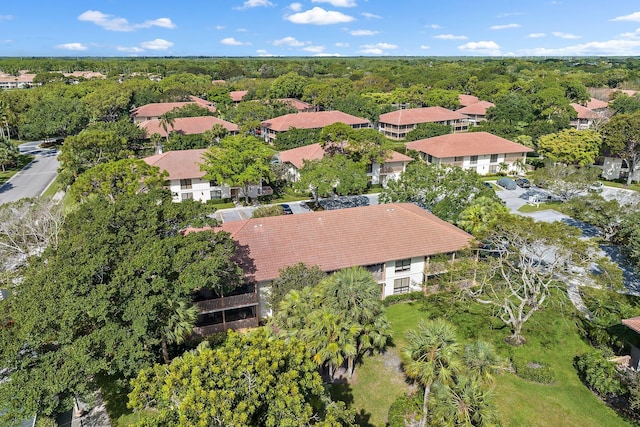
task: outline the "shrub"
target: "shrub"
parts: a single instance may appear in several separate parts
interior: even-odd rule
[[[615,368],[615,364],[607,359],[608,354],[601,350],[596,350],[576,357],[575,362],[575,366],[582,381],[592,390],[601,395],[617,395],[623,393],[624,389],[620,381],[620,377]]]
[[[533,361],[528,361],[512,358],[511,362],[516,374],[521,378],[530,381],[543,384],[550,384],[555,382],[555,376],[551,368],[539,362]]]
[[[252,218],[257,218],[277,216],[283,215],[283,210],[282,206],[276,205],[269,206],[261,206],[254,210]]]
[[[387,307],[397,303],[411,301],[421,301],[425,300],[424,294],[420,291],[411,292],[402,294],[400,294],[387,296],[383,301],[383,306]]]
[[[423,391],[419,390],[418,392],[412,395],[408,395],[404,394],[398,397],[391,405],[388,412],[388,427],[404,427],[408,425],[414,425],[416,421],[420,419],[422,412]]]

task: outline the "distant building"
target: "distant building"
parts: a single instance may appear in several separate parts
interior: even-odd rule
[[[591,128],[597,120],[604,117],[600,114],[593,111],[588,108],[576,103],[571,103],[572,108],[577,112],[577,117],[570,122],[570,126],[578,130],[585,130]]]
[[[389,180],[398,179],[402,173],[406,170],[406,165],[414,159],[398,152],[392,151],[390,156],[383,164],[375,163],[368,165],[367,172],[368,177],[371,184],[380,184],[385,186]],[[279,162],[287,165],[289,178],[294,182],[299,179],[299,171],[303,166],[304,160],[320,160],[327,154],[319,143],[308,145],[280,152],[277,156]]]
[[[436,123],[450,126],[454,132],[463,132],[468,130],[469,122],[469,117],[464,114],[446,109],[442,107],[426,107],[424,108],[418,108],[398,110],[380,115],[379,120],[379,131],[383,133],[386,137],[395,140],[401,140],[406,138],[407,133],[416,128],[417,125],[423,123]]]
[[[132,109],[129,116],[133,119],[134,123],[139,123],[146,120],[159,119],[164,114],[176,108],[182,108],[191,104],[195,104],[212,112],[217,111],[214,105],[210,102],[194,96],[189,96],[190,101],[184,102],[151,103]]]
[[[160,119],[152,119],[139,122],[138,126],[146,131],[147,138],[156,133],[164,137],[173,132],[186,135],[198,134],[202,134],[211,129],[215,124],[219,124],[225,128],[230,134],[237,134],[240,128],[235,124],[218,118],[213,116],[201,116],[199,117],[194,117],[178,118],[174,119],[172,124],[168,126],[166,132],[162,125]]]
[[[456,112],[464,114],[468,116],[468,120],[470,125],[475,125],[485,120],[486,120],[486,115],[487,109],[496,106],[492,103],[487,101],[479,101],[469,105],[456,110]]]
[[[266,120],[261,123],[261,132],[266,142],[273,142],[279,133],[286,132],[291,128],[304,129],[321,129],[327,126],[337,123],[344,123],[355,129],[370,128],[371,126],[370,122],[366,119],[354,116],[337,110],[332,111],[310,112],[304,112],[289,114]]]
[[[498,172],[502,163],[506,164],[509,171],[516,171],[518,164],[524,165],[526,158],[526,153],[534,151],[533,149],[486,132],[468,132],[470,133],[451,134],[409,142],[406,145],[407,149],[419,151],[421,158],[431,164],[458,166],[464,169],[471,169],[481,175],[494,174]]]

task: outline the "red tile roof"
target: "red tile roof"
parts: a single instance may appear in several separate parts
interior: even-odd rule
[[[409,125],[423,123],[444,122],[454,120],[466,119],[469,117],[464,114],[452,111],[442,107],[427,107],[423,108],[419,108],[399,110],[380,115],[379,122],[381,123],[397,125]]]
[[[335,110],[333,111],[309,112],[304,112],[289,114],[263,121],[262,126],[277,132],[283,132],[288,130],[292,127],[300,129],[311,129],[322,128],[338,122],[347,124],[351,126],[356,125],[369,125],[368,120]]]
[[[464,107],[455,111],[459,113],[470,115],[482,115],[482,116],[486,115],[486,110],[491,107],[496,105],[488,101],[480,101]]]
[[[461,106],[465,107],[478,102],[480,101],[478,97],[471,95],[463,94],[459,94],[458,97],[459,102]]]
[[[186,150],[170,151],[144,158],[143,160],[149,165],[158,167],[163,171],[167,171],[169,175],[167,179],[171,180],[184,179],[193,179],[200,178],[206,174],[200,170],[200,165],[203,161],[202,155],[207,150],[203,149],[194,149],[192,150]]]
[[[604,101],[594,98],[593,98],[587,103],[586,107],[591,110],[603,109],[608,107],[608,102]]]
[[[204,116],[200,117],[192,117],[180,118],[174,119],[173,126],[167,126],[167,133],[162,127],[159,119],[145,120],[137,125],[146,131],[148,137],[155,133],[157,133],[164,137],[169,133],[174,132],[187,135],[196,134],[202,134],[211,129],[216,124],[220,124],[231,133],[235,133],[239,131],[239,127],[235,124],[218,118],[213,116]]]
[[[640,334],[640,317],[633,317],[635,318],[625,319],[622,320],[622,324],[623,324],[631,329],[636,332]]]
[[[324,271],[333,271],[353,266],[363,266],[414,257],[419,257],[460,250],[468,245],[472,236],[415,205],[405,204],[387,204],[364,207],[244,220],[225,223],[219,228],[230,233],[232,238],[242,247],[248,249],[249,262],[243,266],[247,275],[259,282],[272,280],[277,277],[281,268],[302,262],[308,265],[317,265]]]
[[[577,113],[577,118],[580,119],[596,119],[600,117],[601,116],[597,113],[579,104],[575,103],[571,103],[571,105]]]
[[[533,152],[531,148],[525,146],[486,132],[471,132],[467,133],[449,134],[410,142],[406,144],[407,149],[416,150],[433,156],[437,158],[460,157],[464,156],[498,154],[528,152]]]
[[[303,160],[317,160],[322,159],[326,154],[320,143],[316,143],[283,151],[279,153],[280,160],[284,163],[290,163],[299,169],[303,166]],[[385,161],[388,162],[400,162],[404,161],[408,162],[413,161],[413,158],[392,150],[391,157]]]
[[[241,90],[239,91],[231,91],[229,94],[233,102],[240,102],[244,99],[242,98],[249,92],[246,90]]]
[[[279,101],[289,105],[294,108],[295,108],[300,112],[308,110],[314,108],[312,105],[294,98],[282,98],[280,99],[276,99],[276,101]]]
[[[154,103],[143,105],[132,110],[130,114],[131,117],[158,117],[176,108],[181,108],[187,105],[195,103],[202,107],[206,108],[215,113],[216,108],[207,101],[197,98],[200,101],[181,102],[159,103]]]

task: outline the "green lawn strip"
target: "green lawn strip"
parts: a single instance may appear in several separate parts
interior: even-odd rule
[[[640,183],[633,183],[629,186],[628,186],[624,183],[617,182],[613,181],[600,181],[602,182],[604,186],[616,188],[626,189],[636,191],[640,191]]]
[[[16,166],[8,168],[4,171],[0,170],[0,184],[2,184],[9,180],[11,177],[17,173],[35,158],[33,156],[21,154],[18,159]]]
[[[349,383],[352,401],[351,406],[359,412],[360,425],[385,426],[387,419],[388,409],[397,398],[409,390],[409,385],[395,363],[398,359],[398,348],[388,348],[387,354],[378,354],[365,358],[362,365],[357,366],[355,375]]]
[[[525,213],[529,213],[552,209],[553,210],[561,211],[562,202],[549,202],[547,203],[539,203],[538,206],[531,204],[526,204],[520,207],[518,211]]]
[[[419,302],[395,304],[386,310],[393,329],[393,339],[398,352],[405,346],[405,332],[417,326],[418,320],[443,316],[457,326],[460,337],[469,340],[478,338],[492,343],[503,357],[508,358],[513,356],[528,361],[535,361],[549,366],[555,374],[555,383],[550,385],[537,384],[523,380],[509,372],[497,377],[496,404],[503,425],[623,426],[630,425],[602,402],[582,384],[573,365],[574,356],[588,352],[591,347],[583,341],[578,331],[572,305],[564,299],[562,305],[549,307],[535,314],[525,326],[523,332],[528,343],[519,347],[513,347],[504,342],[509,332],[500,321],[493,317],[489,308],[470,301],[460,302],[447,293],[429,299],[426,303]],[[404,381],[401,374],[395,373],[391,379],[381,380],[381,367],[366,359],[364,365],[357,368],[357,382],[352,385],[355,409],[371,415],[371,423],[376,426],[387,419],[380,416],[388,410],[387,400],[392,400],[391,395],[382,399],[366,396],[364,389],[385,395],[395,394],[403,388],[392,391],[388,383]],[[366,384],[370,376],[374,378],[371,384]]]
[[[61,186],[59,182],[58,181],[58,177],[56,177],[52,183],[48,186],[44,192],[43,191],[42,197],[53,197],[57,192],[61,190]]]

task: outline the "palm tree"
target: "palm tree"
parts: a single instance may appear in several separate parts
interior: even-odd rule
[[[455,378],[454,382],[450,385],[437,384],[434,388],[433,398],[430,403],[432,420],[438,425],[471,426],[496,426],[497,416],[496,409],[492,402],[493,392],[476,375],[466,376],[462,375]]]
[[[19,157],[19,150],[17,146],[12,142],[8,138],[0,137],[0,167],[4,173],[6,165],[15,165]]]
[[[166,115],[162,115],[159,121],[160,125],[165,132],[166,134],[166,140],[168,143],[169,139],[169,133],[174,130],[173,129],[174,124],[175,120],[174,118]]]
[[[10,109],[8,104],[5,100],[0,100],[0,139],[7,138],[5,139],[10,139],[9,118]]]
[[[351,267],[339,271],[335,273],[323,283],[327,297],[327,305],[333,308],[347,319],[362,325],[370,323],[373,320],[383,311],[380,286],[376,281],[371,273],[361,267]]]
[[[435,319],[420,322],[417,329],[408,331],[406,336],[408,344],[403,353],[406,362],[404,368],[407,376],[418,381],[424,387],[423,410],[423,415],[419,423],[420,427],[424,427],[427,421],[429,397],[432,385],[436,382],[446,385],[451,383],[461,367],[459,355],[460,347],[456,338],[455,328],[443,319]]]
[[[480,340],[474,342],[465,346],[462,359],[466,367],[481,380],[492,386],[495,382],[494,374],[502,372],[505,368],[505,362],[495,351],[494,347],[490,344]]]
[[[177,301],[169,298],[164,309],[167,314],[166,322],[162,328],[161,333],[161,345],[164,362],[168,365],[171,360],[169,356],[168,347],[169,344],[182,344],[186,338],[191,335],[198,313],[198,308],[195,306],[190,306],[184,301]]]
[[[162,136],[158,133],[153,133],[150,137],[150,139],[153,144],[155,148],[155,154],[161,154],[163,149],[162,144]]]

